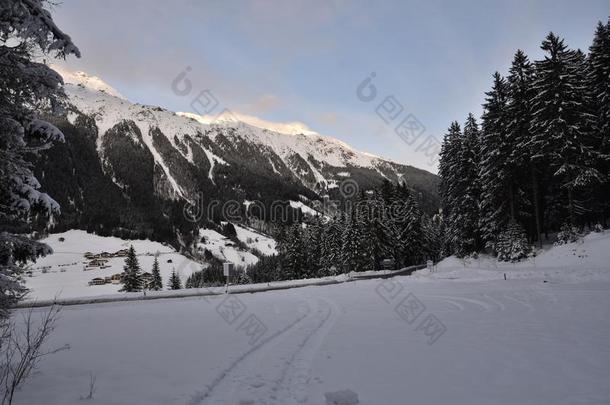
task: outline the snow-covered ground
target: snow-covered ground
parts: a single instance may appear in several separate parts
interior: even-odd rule
[[[239,225],[235,224],[236,233],[239,240],[247,245],[251,249],[255,249],[265,255],[273,255],[277,254],[276,244],[275,240],[252,229]]]
[[[53,234],[41,241],[53,247],[54,254],[38,259],[31,267],[31,277],[25,277],[26,286],[31,290],[27,298],[31,300],[44,300],[56,298],[89,297],[117,293],[122,286],[118,284],[109,284],[88,286],[88,282],[94,278],[101,277],[108,277],[122,272],[125,261],[124,257],[109,258],[106,264],[106,268],[92,267],[85,271],[86,265],[91,261],[84,257],[84,252],[90,252],[95,254],[103,252],[113,253],[119,250],[127,249],[133,244],[142,271],[151,272],[155,254],[158,254],[161,275],[165,285],[168,281],[172,270],[176,269],[183,282],[194,271],[200,270],[203,266],[177,253],[172,247],[146,240],[125,240],[114,237],[103,237],[80,230],[71,230],[66,232]]]
[[[109,258],[103,267],[86,267],[91,261],[83,256],[87,251],[96,254],[103,252],[113,253],[133,245],[136,251],[141,269],[145,272],[151,272],[155,254],[159,255],[160,270],[165,285],[169,279],[172,270],[176,270],[183,283],[189,275],[196,271],[201,270],[204,266],[176,252],[172,247],[146,240],[125,240],[114,237],[103,237],[78,230],[71,230],[66,232],[53,234],[41,241],[53,247],[54,253],[38,260],[31,267],[31,275],[25,278],[26,285],[30,290],[27,300],[49,300],[55,298],[67,299],[71,298],[100,297],[118,293],[121,284],[109,284],[88,286],[88,282],[97,277],[108,277],[123,271],[124,257]],[[252,253],[242,249],[229,239],[215,231],[203,228],[200,235],[205,238],[205,243],[198,243],[199,250],[208,249],[217,259],[230,261],[242,266],[256,263],[259,258]],[[248,249],[255,249],[266,255],[276,254],[276,242],[271,238],[244,226],[235,225],[237,238],[246,245]]]
[[[232,262],[239,266],[245,267],[258,262],[258,257],[252,253],[238,248],[230,239],[219,233],[210,229],[200,229],[200,237],[204,238],[205,242],[198,243],[198,249],[203,252],[205,248],[210,251],[214,257],[218,258],[223,261],[227,261]],[[238,235],[238,239],[240,234],[243,236],[247,230],[243,227]]]
[[[417,272],[413,277],[425,281],[452,279],[459,281],[494,280],[503,279],[505,274],[509,280],[524,279],[550,282],[575,282],[603,280],[610,282],[610,231],[604,233],[590,233],[575,243],[557,246],[546,246],[542,251],[538,251],[536,256],[524,261],[516,263],[499,262],[492,257],[483,255],[476,259],[459,259],[452,257],[446,259],[437,265],[434,273],[430,274],[425,270]]]
[[[448,404],[609,404],[610,396],[610,234],[591,234],[581,243],[552,248],[525,264],[493,266],[488,258],[472,262],[465,268],[461,261],[445,260],[432,275],[424,270],[411,277],[361,281],[260,293],[73,306],[65,307],[48,348],[69,344],[71,348],[43,359],[38,372],[16,399],[18,404],[81,404],[80,396],[87,396],[90,372],[96,377],[95,403],[109,404],[355,404],[354,396],[364,405]],[[343,402],[331,402],[331,398],[343,398]]]

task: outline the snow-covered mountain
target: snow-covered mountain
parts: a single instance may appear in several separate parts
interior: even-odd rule
[[[104,229],[138,230],[121,236],[154,236],[160,232],[173,235],[178,213],[185,201],[204,195],[206,200],[262,201],[266,207],[275,200],[296,201],[310,205],[325,196],[339,199],[339,184],[346,179],[353,179],[363,191],[376,186],[384,179],[407,182],[418,194],[423,208],[432,212],[438,205],[437,186],[438,178],[429,172],[353,149],[344,142],[295,125],[265,125],[265,121],[250,116],[241,121],[225,117],[215,120],[188,113],[175,113],[159,107],[132,103],[101,79],[81,72],[73,73],[60,71],[66,80],[65,90],[71,107],[67,119],[56,123],[66,135],[67,143],[56,148],[67,148],[66,153],[49,154],[37,165],[43,185],[61,203],[64,212],[58,228],[88,226],[99,232],[99,221],[104,222]],[[160,217],[169,221],[161,232],[159,222]]]
[[[222,157],[230,153],[230,149],[237,148],[244,143],[256,149],[261,160],[259,164],[275,174],[292,175],[309,188],[318,192],[334,187],[350,173],[350,169],[364,169],[375,175],[395,181],[403,178],[408,182],[417,169],[366,153],[355,150],[340,140],[310,131],[283,133],[262,128],[225,117],[214,117],[215,121],[192,113],[176,113],[157,107],[131,103],[122,97],[120,93],[96,77],[91,77],[82,72],[65,75],[67,93],[71,102],[79,112],[94,117],[98,132],[98,150],[103,155],[104,151],[102,147],[104,136],[108,131],[123,121],[133,121],[141,133],[141,141],[154,157],[155,164],[162,168],[173,193],[178,196],[189,195],[189,185],[171,167],[171,163],[156,146],[153,133],[156,128],[163,134],[169,145],[181,155],[185,162],[195,164],[194,155],[202,151],[210,167],[206,177],[214,183],[214,166],[229,164]]]

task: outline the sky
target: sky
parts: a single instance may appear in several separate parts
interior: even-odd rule
[[[533,60],[541,58],[540,43],[550,30],[563,37],[570,47],[588,50],[597,22],[607,20],[610,14],[607,0],[575,1],[501,1],[479,0],[466,1],[408,0],[366,1],[328,0],[252,1],[194,0],[64,0],[52,12],[58,26],[71,36],[81,51],[82,59],[71,57],[61,64],[69,70],[81,70],[100,77],[133,102],[160,106],[176,111],[217,114],[224,110],[277,123],[298,122],[303,128],[340,139],[358,149],[436,173],[436,160],[432,155],[451,121],[463,122],[470,111],[479,118],[485,91],[489,91],[494,71],[506,74],[515,51],[522,48]],[[408,127],[406,131],[395,130],[403,121]]]

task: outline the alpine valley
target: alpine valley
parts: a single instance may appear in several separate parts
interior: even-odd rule
[[[53,121],[65,136],[65,143],[55,145],[56,153],[43,154],[36,163],[36,173],[43,187],[62,207],[62,213],[47,225],[47,231],[60,232],[70,229],[83,229],[104,236],[112,235],[127,238],[148,238],[169,243],[179,249],[189,251],[200,227],[219,228],[222,204],[228,201],[241,203],[245,212],[249,201],[256,201],[258,211],[249,217],[249,225],[264,231],[271,230],[271,209],[280,203],[295,210],[288,220],[321,211],[322,201],[341,200],[340,183],[351,178],[360,188],[359,193],[380,185],[384,179],[404,183],[414,190],[423,210],[432,213],[438,209],[438,177],[426,171],[355,150],[342,141],[310,131],[283,133],[229,119],[221,119],[211,123],[203,123],[203,117],[188,113],[175,113],[159,107],[132,103],[99,78],[81,72],[63,73],[68,104],[66,117]],[[196,201],[199,209],[214,208],[195,223],[184,218],[185,203]]]

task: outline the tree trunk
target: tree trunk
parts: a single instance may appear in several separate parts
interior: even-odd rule
[[[539,205],[539,195],[538,184],[535,167],[532,166],[531,172],[532,178],[532,187],[534,203],[534,210],[536,226],[536,238],[538,242],[538,246],[541,248],[542,247],[541,234],[542,233],[541,226],[540,214]]]

